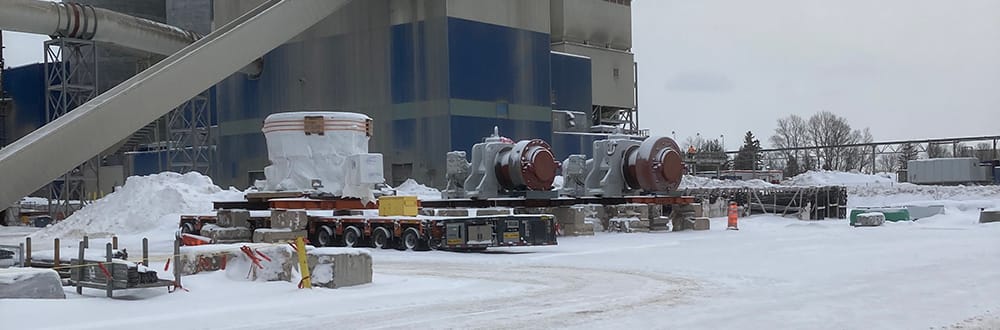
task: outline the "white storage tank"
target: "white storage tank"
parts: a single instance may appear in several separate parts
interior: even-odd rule
[[[266,138],[268,155],[271,165],[264,168],[266,179],[261,189],[269,191],[318,191],[344,197],[359,198],[367,202],[374,200],[373,191],[374,185],[385,182],[382,170],[382,154],[368,154],[368,144],[371,136],[372,118],[362,114],[341,112],[288,112],[272,114],[266,118],[262,130]]]

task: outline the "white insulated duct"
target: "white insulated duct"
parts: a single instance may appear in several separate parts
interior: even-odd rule
[[[65,37],[109,43],[125,47],[167,56],[172,54],[201,38],[200,34],[169,25],[109,10],[71,2],[56,2],[36,0],[2,0],[0,4],[0,30],[49,35],[53,37]],[[240,71],[253,75],[259,74],[262,65],[259,60]]]

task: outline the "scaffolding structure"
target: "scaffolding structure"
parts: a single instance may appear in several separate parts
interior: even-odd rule
[[[167,146],[168,169],[173,172],[182,173],[195,171],[207,175],[211,174],[211,166],[214,156],[214,151],[216,144],[215,137],[211,132],[212,115],[211,108],[211,93],[207,90],[176,108],[167,115],[166,135],[169,139]]]
[[[59,38],[44,42],[46,98],[45,106],[46,114],[46,123],[53,121],[97,96],[98,71],[97,66],[97,47],[94,41],[67,38]],[[99,158],[95,157],[81,164],[48,185],[48,199],[50,216],[58,220],[68,216],[82,205],[85,201],[97,198],[96,191],[89,192],[87,187],[98,187]]]

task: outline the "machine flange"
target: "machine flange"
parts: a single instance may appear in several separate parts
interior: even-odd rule
[[[524,189],[538,191],[551,189],[557,171],[560,165],[554,158],[549,144],[541,139],[521,140],[511,149],[498,155],[497,168],[497,176],[502,186],[507,189]]]
[[[637,147],[627,151],[624,169],[626,181],[632,189],[641,189],[648,192],[663,192],[676,190],[680,185],[683,174],[683,162],[678,146],[674,140],[668,137],[649,137]]]

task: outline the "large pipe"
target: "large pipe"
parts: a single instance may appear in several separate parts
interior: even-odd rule
[[[54,37],[64,37],[110,43],[125,47],[162,55],[168,56],[189,45],[202,37],[200,34],[173,26],[109,10],[71,2],[57,2],[34,0],[4,0],[0,12],[0,30],[4,30],[47,35]],[[259,74],[261,67],[259,60],[240,71],[253,75]]]

